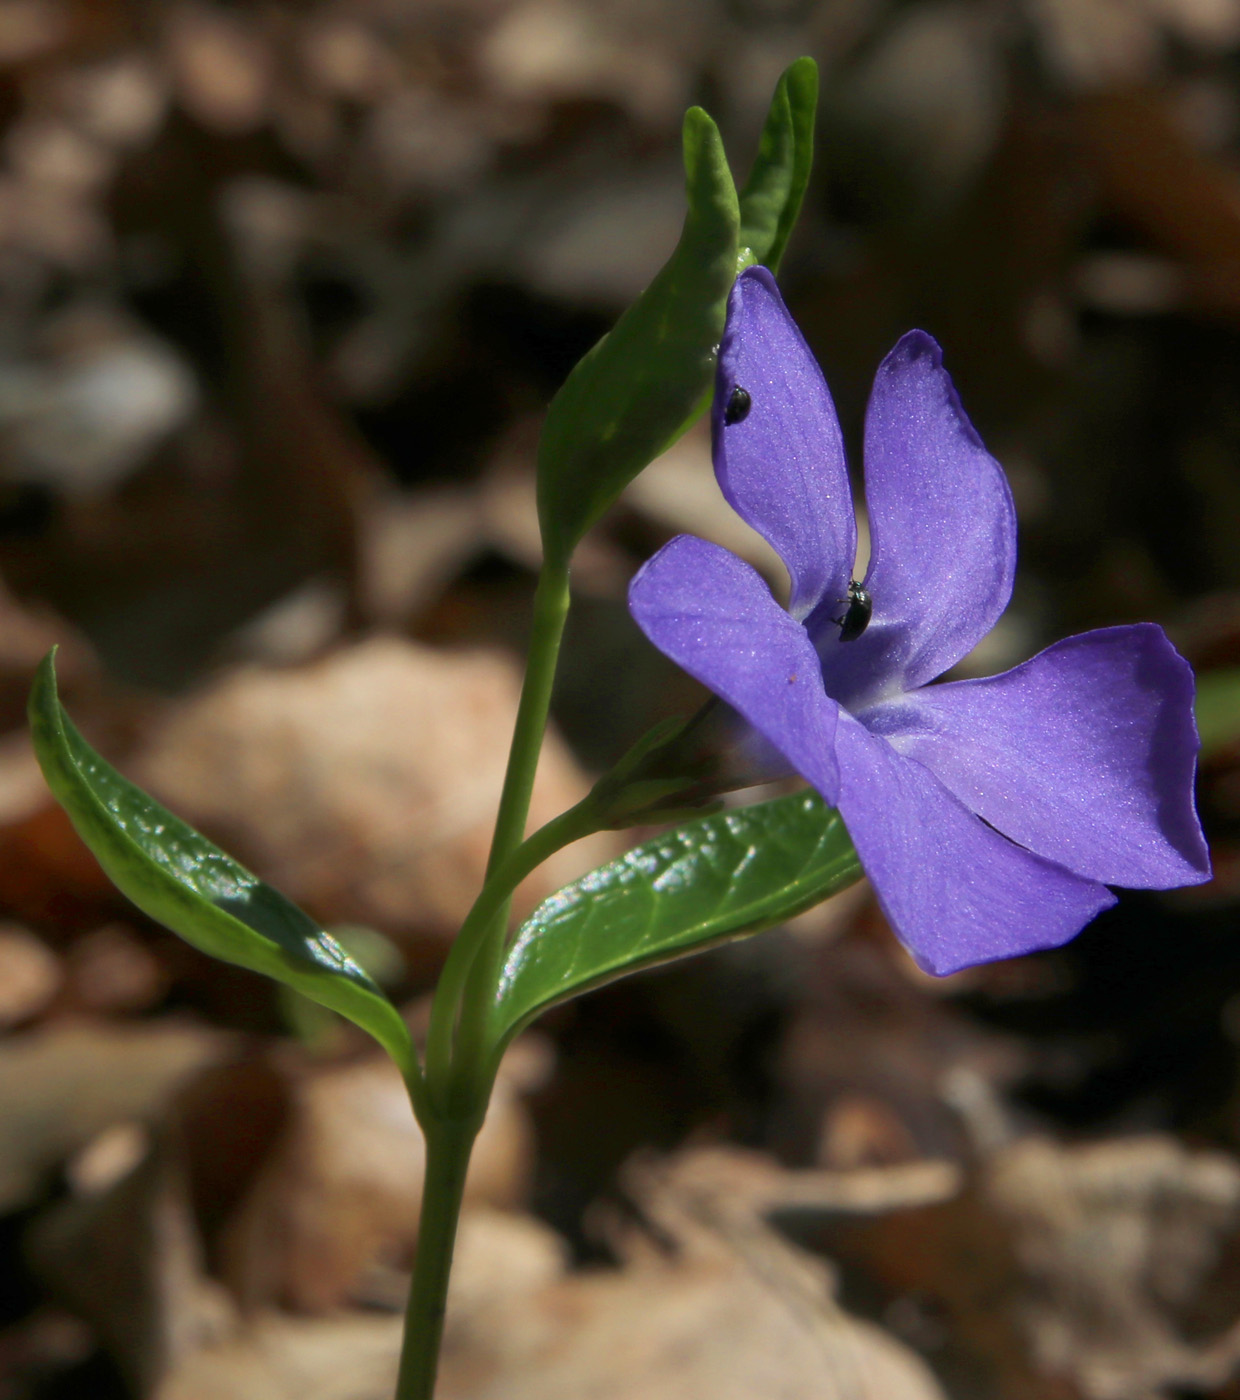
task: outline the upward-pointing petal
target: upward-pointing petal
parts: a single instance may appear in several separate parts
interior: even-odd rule
[[[845,595],[856,553],[856,523],[839,424],[822,372],[784,304],[773,277],[764,267],[751,267],[739,276],[731,294],[725,332],[719,353],[712,423],[715,469],[722,490],[733,508],[777,550],[791,575],[790,612],[803,619],[824,599],[831,603]],[[748,396],[748,412],[727,411],[737,389]]]
[[[791,765],[833,805],[837,797],[838,773],[833,744],[839,710],[823,691],[816,652],[804,628],[777,604],[763,579],[748,565],[723,548],[689,535],[672,540],[640,569],[630,585],[629,606],[634,619],[657,648],[726,701],[782,754]]]
[[[1001,467],[986,450],[962,409],[936,341],[918,330],[905,335],[879,367],[867,410],[865,429],[865,477],[872,555],[865,582],[873,601],[873,618],[865,635],[842,646],[822,609],[807,623],[823,654],[827,690],[852,709],[877,694],[912,690],[941,675],[990,631],[1010,599],[1016,558],[1016,524],[1011,494]]]

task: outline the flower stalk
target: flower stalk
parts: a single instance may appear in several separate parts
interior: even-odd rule
[[[545,563],[536,590],[526,670],[483,890],[457,936],[435,993],[428,1036],[424,1088],[410,1084],[410,1092],[425,1134],[427,1155],[417,1252],[409,1296],[396,1400],[432,1400],[442,1337],[449,1277],[468,1167],[474,1141],[484,1118],[497,1064],[488,1041],[488,1011],[502,958],[512,893],[519,882],[559,847],[591,830],[581,808],[572,808],[527,840],[523,840],[569,603],[568,567]]]
[[[397,1400],[432,1400],[442,1339],[450,1271],[469,1161],[482,1118],[432,1119],[424,1125],[426,1144],[426,1165],[417,1249],[408,1302],[396,1394]]]

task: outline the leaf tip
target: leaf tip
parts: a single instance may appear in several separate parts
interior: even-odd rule
[[[721,165],[726,169],[726,161],[721,134],[713,118],[702,107],[692,106],[686,110],[682,129],[683,155],[687,184],[691,189],[704,177],[709,179],[714,171]]]
[[[38,664],[29,695],[27,713],[33,736],[36,755],[40,756],[39,734],[44,729],[57,726],[59,703],[55,662],[58,648],[55,644]]]
[[[802,55],[793,61],[785,71],[783,77],[789,88],[797,91],[797,95],[803,98],[816,97],[819,83],[819,71],[817,61],[809,55]]]
[[[718,136],[718,128],[712,117],[701,106],[693,105],[686,109],[682,129],[687,143],[691,138],[695,141],[709,139],[711,134]]]
[[[36,673],[36,684],[41,682],[55,685],[56,676],[55,669],[55,662],[59,647],[59,643],[52,646],[39,663]]]

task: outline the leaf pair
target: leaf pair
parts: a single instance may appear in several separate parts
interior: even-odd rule
[[[683,145],[688,209],[681,237],[668,262],[616,324],[574,368],[550,405],[540,441],[538,461],[538,504],[545,556],[552,565],[564,566],[584,533],[617,498],[627,484],[686,430],[708,405],[717,347],[723,332],[728,294],[739,268],[756,261],[776,270],[797,217],[811,169],[818,71],[812,59],[801,58],[788,67],[777,85],[750,178],[738,198],[717,126],[703,110],[691,107],[684,120]]]
[[[637,969],[676,958],[789,917],[856,879],[860,872],[843,824],[814,797],[803,793],[692,822],[635,849],[545,900],[516,935],[490,1014],[492,1037],[499,1046],[548,1006]],[[397,1010],[358,964],[301,910],[116,772],[82,738],[58,701],[53,654],[44,660],[31,695],[30,716],[35,751],[50,787],[115,885],[146,913],[210,955],[272,977],[347,1017],[378,1040],[412,1081],[416,1062],[407,1027]]]

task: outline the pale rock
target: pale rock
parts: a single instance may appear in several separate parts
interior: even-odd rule
[[[32,1018],[45,1008],[60,989],[63,979],[62,961],[41,939],[19,924],[0,923],[0,1028],[7,1028]]]

